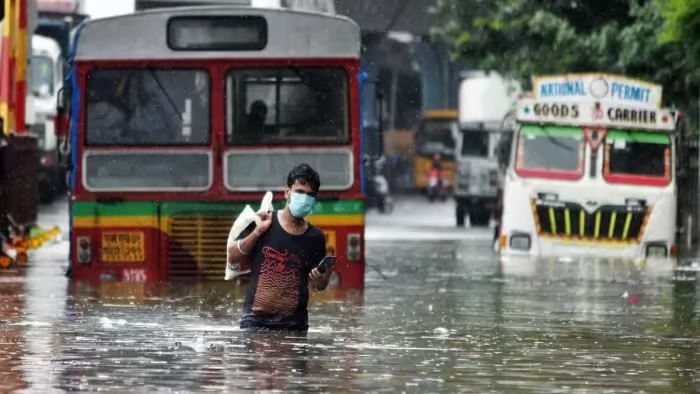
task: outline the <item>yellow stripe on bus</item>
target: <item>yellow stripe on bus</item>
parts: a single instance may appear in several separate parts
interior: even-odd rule
[[[161,229],[165,232],[169,232],[169,217],[161,217],[159,222],[155,216],[120,216],[98,217],[92,216],[90,217],[73,217],[73,226],[77,228],[123,227],[141,227]],[[363,214],[351,214],[347,215],[313,215],[308,217],[309,222],[319,227],[330,226],[363,226],[365,222],[365,218]]]

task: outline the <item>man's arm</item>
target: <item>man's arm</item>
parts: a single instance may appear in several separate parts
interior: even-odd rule
[[[257,231],[255,223],[251,223],[236,239],[236,241],[229,249],[229,259],[228,263],[231,264],[241,263],[246,257],[251,254],[263,233]]]

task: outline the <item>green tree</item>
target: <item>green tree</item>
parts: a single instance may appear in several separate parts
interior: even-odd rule
[[[674,42],[662,42],[658,38],[665,28],[662,8],[654,0],[593,0],[572,2],[567,0],[440,0],[437,7],[439,15],[444,22],[435,32],[435,38],[447,44],[455,57],[462,58],[475,68],[495,71],[518,78],[527,86],[533,74],[600,71],[622,74],[664,84],[666,100],[681,106],[688,103],[692,94],[687,90],[694,80],[687,77],[686,63],[681,46]]]

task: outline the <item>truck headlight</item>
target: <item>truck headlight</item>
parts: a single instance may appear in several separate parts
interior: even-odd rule
[[[646,246],[646,257],[668,257],[668,246],[664,243],[648,243]]]
[[[529,234],[525,233],[513,233],[510,237],[509,245],[511,249],[515,250],[526,251],[530,250],[531,246],[531,238]]]

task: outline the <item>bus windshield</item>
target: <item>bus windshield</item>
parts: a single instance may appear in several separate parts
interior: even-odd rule
[[[346,144],[350,142],[349,133],[348,77],[345,69],[333,67],[268,67],[252,69],[236,69],[230,71],[226,81],[227,113],[227,142],[232,145],[283,145],[311,143],[336,144]]]
[[[156,68],[134,68],[96,69],[88,72],[86,94],[86,144],[94,146],[125,145],[143,146],[164,145],[201,145],[208,144],[210,140],[209,110],[210,90],[208,72],[190,69]]]
[[[661,133],[641,132],[617,130],[610,130],[605,139],[604,178],[611,183],[621,183],[655,185],[665,185],[669,183],[671,178],[671,140],[668,134]]]
[[[531,125],[525,125],[520,129],[516,159],[516,171],[520,176],[566,179],[572,180],[580,178],[583,174],[584,154],[583,134],[580,128],[553,126],[542,127]]]
[[[421,123],[415,134],[415,147],[417,155],[430,156],[439,153],[446,158],[454,158],[455,142],[452,133],[452,126],[456,120],[448,119],[424,119]]]

